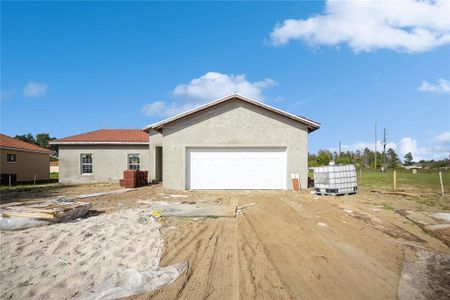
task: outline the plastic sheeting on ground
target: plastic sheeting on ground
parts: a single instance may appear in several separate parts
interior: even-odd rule
[[[159,212],[162,216],[173,217],[236,217],[236,206],[226,205],[218,205],[205,203],[185,204],[178,202],[170,202],[158,201],[152,203],[151,206],[152,209]]]
[[[155,290],[169,285],[173,282],[185,271],[187,264],[185,263],[180,263],[164,267],[152,266],[147,270],[141,272],[135,269],[121,269],[115,272],[102,283],[95,288],[89,293],[79,298],[83,300],[95,300],[118,299],[124,297],[135,295]]]
[[[177,279],[186,269],[187,263],[183,262],[163,267],[159,266],[164,244],[162,236],[159,230],[160,226],[159,223],[146,217],[149,211],[141,211],[139,220],[149,226],[148,229],[149,234],[146,238],[146,254],[151,258],[145,270],[141,271],[134,268],[121,268],[116,271],[106,278],[103,282],[99,284],[90,291],[82,295],[77,299],[84,300],[96,300],[117,299],[152,291],[169,285]]]

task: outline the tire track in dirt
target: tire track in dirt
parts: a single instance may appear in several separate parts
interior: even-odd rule
[[[238,239],[239,241],[239,266],[240,270],[239,274],[240,280],[240,298],[245,299],[261,299],[266,298],[275,299],[290,299],[292,298],[282,281],[268,254],[267,250],[262,243],[254,229],[249,222],[245,214],[238,219],[239,229]]]
[[[200,223],[196,223],[186,227],[189,238],[184,238],[182,242],[175,240],[176,247],[172,248],[169,242],[167,244],[167,252],[163,259],[163,265],[178,261],[188,261],[188,268],[184,274],[173,284],[159,291],[142,295],[133,299],[216,299],[219,297],[229,299],[237,299],[239,290],[237,269],[236,224],[236,219],[213,219]]]

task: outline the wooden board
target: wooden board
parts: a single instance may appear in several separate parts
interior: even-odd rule
[[[30,204],[26,205],[26,204],[2,207],[1,214],[5,217],[33,218],[57,221],[63,218],[77,215],[83,211],[87,211],[91,207],[91,203],[83,202],[61,202],[54,200],[50,201]]]

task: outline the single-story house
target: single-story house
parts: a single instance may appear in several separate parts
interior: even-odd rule
[[[50,161],[50,173],[59,173],[59,161],[57,160],[53,161]]]
[[[127,159],[131,153],[139,153],[140,169],[149,171],[149,179],[154,182],[162,181],[164,188],[179,190],[188,189],[291,189],[291,176],[299,175],[302,189],[307,187],[308,162],[308,134],[318,129],[320,124],[307,118],[291,114],[255,100],[237,94],[233,94],[146,127],[142,130],[129,131],[130,135],[123,131],[122,139],[106,144],[103,138],[89,143],[87,136],[92,135],[102,135],[105,131],[98,131],[54,141],[59,146],[60,168],[60,181],[76,183],[120,179],[123,170],[131,168]],[[126,136],[130,140],[126,147],[122,144]]]
[[[1,184],[13,184],[16,182],[26,182],[48,180],[49,178],[49,164],[51,150],[13,138],[3,134],[0,134],[0,153],[1,157],[0,161],[1,179]]]
[[[59,154],[59,182],[72,184],[117,181],[123,177],[123,171],[128,169],[141,170],[149,170],[149,137],[147,133],[139,129],[102,129],[51,141],[50,143],[58,146]]]

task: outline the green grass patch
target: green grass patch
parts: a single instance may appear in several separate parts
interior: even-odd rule
[[[397,189],[400,190],[422,192],[432,192],[439,193],[441,189],[440,184],[439,176],[438,172],[424,172],[420,173],[420,169],[418,174],[413,174],[409,172],[397,172]],[[383,172],[376,172],[363,170],[361,179],[361,174],[358,170],[357,178],[358,176],[358,185],[366,189],[383,189],[388,190],[392,189],[393,173],[392,171],[381,173]],[[446,194],[450,192],[450,172],[443,172],[443,179]]]

